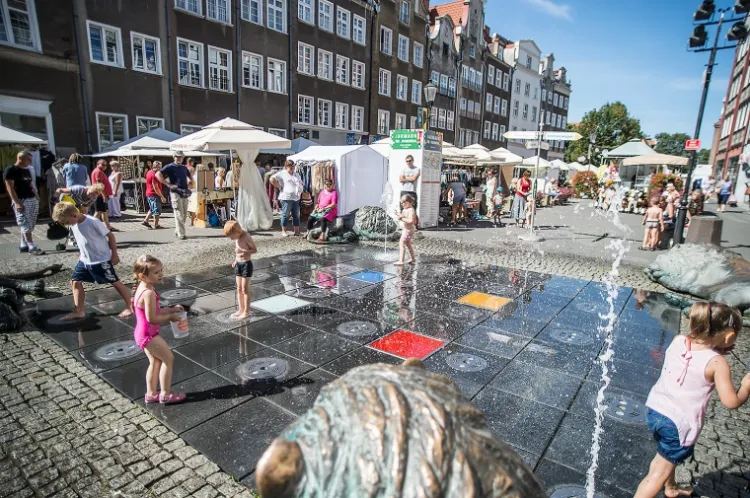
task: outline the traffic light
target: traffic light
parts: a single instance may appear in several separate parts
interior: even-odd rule
[[[745,25],[744,21],[739,21],[732,26],[727,34],[727,39],[730,41],[741,41],[747,37],[748,31],[747,27]]]
[[[694,14],[694,21],[702,21],[710,19],[713,14],[715,10],[715,5],[713,0],[704,0],[698,8]]]
[[[734,10],[736,14],[745,14],[749,12],[750,10],[750,0],[736,0],[734,7]]]
[[[707,36],[707,31],[703,25],[699,25],[695,27],[692,35],[689,40],[689,48],[698,48],[703,46],[706,44]]]

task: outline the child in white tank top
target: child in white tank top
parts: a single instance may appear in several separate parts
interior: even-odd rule
[[[664,488],[664,497],[671,498],[693,494],[689,488],[679,488],[675,480],[675,467],[691,456],[703,425],[706,409],[712,392],[716,389],[720,400],[728,409],[737,409],[745,403],[750,395],[750,373],[742,379],[741,388],[735,392],[728,363],[723,356],[731,351],[742,326],[742,316],[738,310],[722,304],[709,302],[694,304],[690,311],[690,334],[686,336],[677,335],[667,350],[660,377],[650,392],[646,404],[648,410],[647,421],[657,443],[657,453],[650,465],[649,473],[640,484],[636,493],[635,498],[655,497]]]

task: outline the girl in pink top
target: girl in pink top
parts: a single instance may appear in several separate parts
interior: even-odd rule
[[[307,230],[311,231],[316,221],[320,220],[321,224],[321,234],[317,240],[321,242],[326,241],[328,237],[328,226],[335,221],[337,214],[337,208],[338,196],[333,180],[329,179],[325,181],[325,189],[319,193],[317,205],[315,207],[313,214],[317,213],[317,216],[309,216],[307,224]]]
[[[652,389],[646,403],[648,408],[647,421],[657,443],[657,453],[650,465],[649,473],[640,484],[636,493],[635,498],[655,497],[663,488],[665,497],[672,498],[692,495],[692,489],[678,487],[675,478],[675,467],[693,455],[694,447],[703,425],[706,409],[712,392],[716,389],[723,404],[729,409],[737,409],[745,403],[750,395],[750,373],[743,377],[739,391],[735,392],[728,363],[724,357],[733,347],[742,325],[742,316],[738,310],[719,303],[695,303],[690,310],[690,334],[686,336],[677,335],[667,350],[660,378]]]
[[[184,311],[181,306],[159,309],[159,297],[154,286],[162,281],[163,276],[162,263],[156,258],[149,255],[141,255],[134,265],[133,273],[136,278],[133,289],[133,303],[136,320],[134,332],[134,339],[137,345],[146,352],[149,362],[146,377],[147,391],[145,397],[145,403],[153,403],[172,404],[181,402],[185,400],[185,394],[171,391],[171,382],[173,369],[174,357],[165,340],[159,336],[159,329],[162,324],[170,322],[176,322],[180,320],[178,313]],[[157,390],[157,382],[161,384],[161,395]]]

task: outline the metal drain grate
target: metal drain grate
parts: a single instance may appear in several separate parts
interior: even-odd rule
[[[287,361],[277,358],[264,357],[251,360],[238,366],[236,371],[237,375],[245,381],[256,380],[261,380],[278,379],[284,376],[289,369],[289,365]]]
[[[620,395],[610,395],[605,398],[604,403],[606,407],[604,414],[617,420],[632,423],[645,423],[646,411],[646,407],[638,401],[628,396]]]
[[[325,289],[319,288],[307,288],[299,290],[296,294],[300,297],[314,299],[319,299],[327,297],[330,297],[330,291]]]
[[[337,326],[337,331],[343,335],[355,337],[360,337],[372,335],[379,331],[378,327],[373,323],[365,321],[354,320],[342,323]]]
[[[185,300],[197,297],[197,291],[193,289],[172,289],[162,293],[161,298],[165,300],[172,301]]]
[[[478,372],[483,370],[488,366],[487,362],[484,358],[474,355],[466,353],[454,353],[446,357],[446,363],[455,370],[466,372]]]
[[[594,339],[589,333],[566,328],[553,328],[549,334],[550,338],[559,342],[575,346],[584,346],[593,343]]]
[[[95,356],[99,359],[105,361],[117,361],[134,356],[140,353],[140,349],[133,340],[129,340],[125,341],[121,341],[105,345],[96,350]]]
[[[576,485],[561,485],[553,488],[549,494],[549,498],[586,498],[587,494],[586,488],[584,486]],[[593,496],[596,498],[607,498],[606,495],[595,492]]]

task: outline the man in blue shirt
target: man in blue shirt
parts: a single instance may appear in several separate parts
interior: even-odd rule
[[[69,158],[68,163],[63,168],[62,172],[65,179],[65,187],[70,188],[74,186],[85,186],[89,185],[89,176],[87,168],[82,162],[81,156],[74,152]]]
[[[184,153],[177,151],[174,156],[174,162],[165,166],[156,173],[156,177],[159,181],[170,189],[170,196],[175,218],[176,231],[175,235],[182,240],[186,240],[185,227],[185,222],[188,215],[187,213],[188,201],[190,194],[188,187],[189,170],[183,163],[184,157]]]

